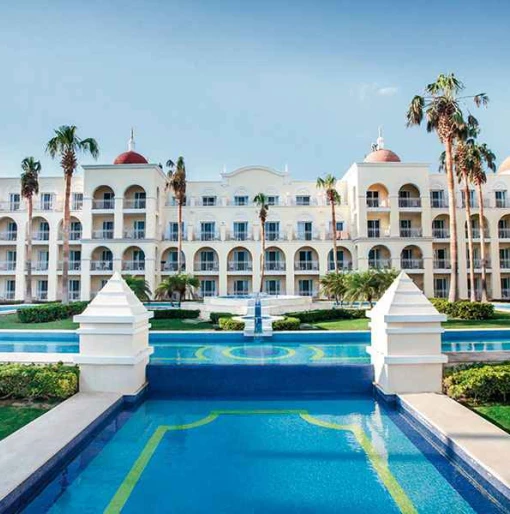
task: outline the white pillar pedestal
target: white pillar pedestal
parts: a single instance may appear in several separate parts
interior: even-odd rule
[[[439,313],[409,277],[402,271],[398,277],[371,311],[366,313],[371,320],[371,346],[367,349],[371,355],[371,361],[374,367],[376,385],[386,394],[441,392],[443,364],[447,362],[447,356],[441,353],[441,335],[443,331],[440,323],[446,320],[446,316]]]
[[[82,314],[74,317],[74,321],[79,323],[80,353],[75,357],[75,361],[80,367],[80,392],[113,392],[129,395],[136,394],[146,383],[146,366],[153,349],[148,343],[149,329],[150,325],[148,321],[153,315],[137,298],[117,271],[92,301]]]

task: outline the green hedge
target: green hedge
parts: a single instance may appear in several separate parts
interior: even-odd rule
[[[17,311],[18,320],[22,323],[38,323],[49,322],[68,318],[74,315],[83,313],[89,302],[73,302],[66,305],[59,303],[53,303],[23,308]]]
[[[297,318],[302,323],[313,323],[325,321],[330,321],[348,319],[360,319],[365,318],[365,311],[358,309],[345,309],[339,308],[337,309],[322,309],[298,312],[289,312],[284,315],[288,317]]]
[[[298,318],[292,317],[286,317],[282,320],[278,320],[273,323],[273,331],[295,331],[300,329],[301,322]]]
[[[153,319],[194,319],[198,318],[200,314],[200,310],[173,309],[156,309],[151,312],[154,312],[154,316]]]
[[[218,324],[220,318],[231,318],[235,316],[236,316],[236,314],[223,312],[211,312],[209,315],[210,321],[214,324]]]
[[[67,366],[61,364],[45,365],[0,364],[0,398],[29,399],[36,399],[43,400],[56,399],[63,400],[75,394],[78,390],[78,386],[79,370],[77,366]]]
[[[492,304],[479,302],[472,302],[465,300],[461,300],[454,302],[450,302],[445,299],[432,298],[431,301],[438,311],[445,314],[450,318],[469,320],[486,320],[494,317],[494,307]]]
[[[451,398],[477,402],[501,401],[506,402],[510,399],[510,361],[505,363],[490,365],[484,365],[476,364],[449,372],[443,382],[445,391]]]
[[[244,330],[244,322],[227,317],[221,317],[218,321],[219,327],[221,330],[228,331],[240,331]]]

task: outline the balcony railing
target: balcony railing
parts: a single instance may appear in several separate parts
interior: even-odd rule
[[[69,232],[69,240],[72,241],[76,241],[81,239],[82,238],[82,234],[81,230],[73,230]],[[59,233],[59,239],[60,241],[63,240],[63,233],[61,230]]]
[[[115,206],[115,202],[114,199],[102,199],[104,200],[98,199],[100,200],[93,200],[92,203],[92,209],[95,210],[113,210]]]
[[[391,268],[391,259],[369,259],[369,268],[376,269],[386,269]]]
[[[16,261],[2,261],[4,262],[0,262],[0,271],[15,271],[16,267]]]
[[[75,260],[70,260],[69,263],[69,271],[80,271],[81,269],[81,261]],[[63,268],[63,261],[58,262],[58,269],[60,272]]]
[[[474,268],[479,269],[481,269],[482,265],[482,260],[480,259],[474,259],[473,262]],[[487,268],[491,268],[491,266],[490,259],[485,259],[485,267]],[[470,265],[469,260],[467,260],[466,265],[468,269]]]
[[[228,263],[228,271],[252,271],[252,264],[251,262],[243,261],[231,261],[229,262]]]
[[[294,269],[297,271],[318,271],[319,269],[319,263],[316,261],[296,261],[294,265]]]
[[[433,268],[436,269],[451,269],[451,264],[449,259],[435,259],[433,262]]]
[[[470,207],[475,209],[479,207],[479,203],[478,198],[471,199],[470,206]],[[486,197],[484,198],[483,199],[483,203],[484,207],[490,207],[490,198]],[[461,205],[463,209],[464,208],[466,207],[466,202],[464,197],[462,197]]]
[[[336,239],[339,240],[345,240],[350,239],[350,234],[346,231],[336,231]],[[334,232],[332,231],[328,231],[326,235],[326,236],[328,240],[332,240],[333,238]]]
[[[90,267],[91,271],[113,271],[113,261],[109,260],[91,260],[90,265]]]
[[[338,269],[341,271],[345,271],[352,270],[352,262],[338,260]],[[334,261],[330,260],[328,264],[328,271],[335,271],[335,266]]]
[[[367,198],[366,200],[366,204],[367,208],[388,208],[390,207],[389,200],[387,199],[377,199],[373,198],[371,199]]]
[[[401,268],[404,269],[423,269],[423,259],[419,258],[412,258],[410,259],[401,259]]]
[[[510,289],[502,289],[502,298],[505,299],[510,299]]]
[[[499,238],[502,239],[510,239],[510,228],[499,228],[498,233]]]
[[[41,211],[53,211],[54,209],[54,203],[52,202],[36,202],[34,205],[34,210]]]
[[[264,267],[265,271],[285,271],[286,267],[285,262],[275,261],[265,261],[265,263]]]
[[[68,297],[69,301],[79,301],[81,297],[80,291],[69,291],[68,293]]]
[[[374,238],[389,237],[390,234],[389,229],[380,229],[368,228],[367,230],[367,234],[368,238]]]
[[[203,272],[217,272],[219,269],[219,263],[217,262],[201,261],[194,263],[194,271]]]
[[[199,233],[199,239],[202,241],[215,241],[219,240],[219,232],[214,232],[204,231]]]
[[[124,199],[123,204],[123,208],[126,209],[138,210],[142,210],[146,208],[146,200],[145,198],[142,198],[138,199]]]
[[[49,239],[49,231],[34,231],[32,235],[32,239],[35,241],[48,241]]]
[[[15,231],[2,231],[4,232],[0,232],[0,240],[5,241],[16,241],[17,239],[17,232]]]
[[[139,230],[130,230],[124,231],[124,238],[129,239],[137,239],[137,240],[146,238],[145,237],[145,230],[137,229]]]
[[[446,198],[442,198],[436,199],[432,198],[431,201],[431,207],[434,208],[448,208],[448,202]]]
[[[171,262],[162,262],[161,265],[161,271],[166,272],[178,272],[179,268],[178,264],[179,263],[170,261]],[[181,264],[181,271],[185,271],[185,264]]]
[[[227,293],[230,295],[228,296],[244,297],[249,295],[250,293],[249,288],[237,288],[239,289],[234,289],[234,291]]]
[[[298,295],[301,296],[305,296],[314,297],[318,296],[318,292],[315,290],[303,289],[299,289],[298,291]]]
[[[49,268],[49,262],[45,261],[41,261],[37,262],[32,262],[31,267],[32,271],[47,271]]]
[[[432,231],[433,238],[440,239],[447,239],[450,237],[450,233],[448,229],[442,228],[433,228]]]
[[[74,211],[81,211],[83,208],[83,201],[73,201],[71,204],[71,210]]]
[[[473,228],[472,231],[472,235],[473,239],[479,239],[481,235],[481,230],[478,228]],[[489,238],[489,233],[487,229],[485,230],[484,231],[484,237],[485,239]],[[467,239],[468,235],[467,230],[466,229],[465,236]]]
[[[250,233],[247,231],[232,231],[230,235],[230,239],[236,241],[245,241],[251,239]]]
[[[176,232],[168,232],[164,234],[163,235],[163,240],[170,241],[178,241],[178,233]],[[185,236],[184,231],[183,233],[183,239]]]
[[[299,230],[296,234],[296,239],[299,240],[309,241],[318,239],[320,234],[316,231],[311,231],[299,232]]]
[[[447,298],[448,296],[449,291],[446,289],[435,289],[434,292],[434,297],[437,298]]]
[[[144,271],[145,269],[145,261],[131,260],[124,260],[122,263],[122,270],[127,271]]]
[[[422,229],[420,228],[401,228],[400,231],[400,237],[409,238],[423,237],[422,236]]]
[[[47,301],[48,299],[48,292],[46,291],[37,291],[35,294],[35,300],[40,301]]]
[[[399,198],[399,207],[402,208],[421,208],[421,199],[419,198]]]
[[[503,269],[507,270],[510,269],[510,259],[500,259],[500,268]]]
[[[15,291],[5,291],[1,293],[0,294],[0,299],[5,300],[14,300],[15,298]]]
[[[505,198],[503,199],[496,199],[495,202],[495,207],[498,208],[510,208],[510,199]]]
[[[17,211],[21,210],[21,203],[19,202],[0,202],[0,211],[4,212],[8,212]]]
[[[274,241],[283,240],[284,238],[283,233],[279,232],[271,231],[265,233],[265,240],[268,241]]]
[[[92,234],[92,238],[95,239],[113,239],[114,237],[114,231],[112,230],[94,230]]]

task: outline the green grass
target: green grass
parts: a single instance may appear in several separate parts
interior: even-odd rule
[[[312,325],[323,330],[369,330],[368,324],[369,320],[365,318],[364,319],[340,320],[319,322]]]
[[[9,435],[38,417],[49,410],[49,406],[38,406],[34,405],[26,406],[4,405],[0,405],[0,440],[3,439]]]
[[[150,329],[154,331],[169,330],[180,330],[184,331],[197,330],[213,330],[213,324],[209,322],[196,322],[196,320],[167,319],[160,319],[156,320],[152,319],[150,321],[152,328]]]
[[[475,328],[473,329],[482,328],[510,328],[510,313],[496,311],[494,318],[487,320],[456,320],[458,319],[449,320],[443,324],[444,327],[453,329],[462,328]]]
[[[50,322],[40,323],[22,323],[18,321],[17,314],[0,315],[0,329],[9,329],[42,330],[70,329],[74,329],[78,328],[78,324],[73,322],[71,318],[67,319]]]
[[[505,430],[510,433],[510,404],[489,404],[491,405],[476,406],[472,408],[485,418],[492,422],[501,428]]]

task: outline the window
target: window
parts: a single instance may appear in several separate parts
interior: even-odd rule
[[[380,220],[367,220],[368,236],[370,238],[376,238],[380,237]]]
[[[234,239],[238,241],[243,241],[248,239],[248,222],[234,222],[233,225],[233,231]]]
[[[313,280],[309,279],[301,279],[299,280],[298,281],[298,294],[301,296],[313,296]]]
[[[76,279],[70,279],[68,283],[68,290],[69,300],[74,301],[76,301],[80,299],[80,281]]]
[[[146,207],[146,192],[144,191],[138,191],[134,193],[134,208],[137,209],[145,209]]]
[[[48,222],[44,221],[41,221],[39,225],[39,232],[37,236],[39,240],[49,240],[49,230],[50,230]]]
[[[434,208],[438,208],[445,207],[447,206],[445,201],[444,192],[443,190],[432,190],[431,193],[431,206]]]
[[[11,193],[9,196],[9,210],[14,211],[19,210],[20,206],[20,194],[18,193]]]
[[[16,267],[16,262],[17,254],[15,250],[10,250],[6,252],[6,264],[5,269],[8,271],[14,271]]]
[[[269,271],[281,271],[285,269],[284,263],[281,258],[281,254],[279,250],[266,250],[265,261],[265,269]]]
[[[231,269],[234,271],[249,271],[251,268],[249,260],[249,253],[245,250],[234,250],[233,255],[233,261],[231,264]]]
[[[69,270],[75,271],[79,271],[81,268],[81,251],[79,250],[70,250],[69,259]]]
[[[248,295],[249,293],[249,281],[246,279],[240,279],[234,281],[234,292],[233,290],[234,295]]]
[[[13,300],[15,297],[15,280],[10,279],[5,281],[5,293],[4,295],[6,300]]]
[[[337,250],[337,257],[338,267],[340,270],[345,268],[344,257],[344,251],[342,250]],[[333,256],[333,251],[332,249],[329,253],[329,258],[328,256],[329,264],[329,269],[330,271],[335,269],[335,264]]]
[[[278,206],[279,204],[279,196],[275,195],[271,195],[267,196],[267,202],[269,206]]]
[[[400,220],[400,237],[411,237],[412,233],[411,224],[411,220],[407,220],[404,219]]]
[[[11,241],[15,241],[17,238],[17,227],[16,223],[11,221],[7,225],[7,240]]]
[[[342,237],[342,233],[344,230],[344,221],[336,221],[336,230],[335,235],[336,233],[336,239],[341,239]],[[332,222],[330,221],[328,227],[329,225],[329,236],[327,237],[333,237],[334,230],[333,232],[332,227]]]
[[[237,206],[247,206],[249,201],[248,196],[243,196],[245,195],[241,196],[235,196],[234,199],[234,205]]]
[[[300,250],[298,256],[298,260],[296,268],[301,271],[310,271],[315,268],[317,263],[314,263],[312,250]]]
[[[203,196],[202,199],[202,205],[205,206],[216,206],[217,199],[216,196]]]
[[[369,190],[366,194],[366,198],[367,206],[372,208],[376,208],[379,207],[379,192],[377,191],[373,191]]]
[[[280,237],[279,222],[266,222],[265,225],[265,239],[268,241],[274,241],[279,239]]]
[[[40,198],[40,206],[41,210],[45,210],[45,211],[53,209],[52,208],[52,199],[53,195],[50,193],[41,193]]]
[[[135,220],[133,226],[133,237],[136,239],[143,239],[145,236],[145,221],[143,220]]]
[[[477,204],[474,190],[469,190],[469,200],[470,206],[475,207]],[[465,207],[466,205],[466,194],[465,190],[462,190],[462,206]]]
[[[103,221],[102,226],[102,238],[107,239],[113,239],[114,235],[114,222],[112,221]]]
[[[37,299],[42,300],[47,300],[48,294],[48,281],[46,280],[38,280],[36,284],[36,295]]]
[[[297,195],[296,198],[296,205],[301,206],[309,206],[310,204],[310,196],[308,195]]]
[[[45,271],[48,269],[49,259],[49,252],[46,250],[39,250],[37,253],[37,260],[36,264],[35,269],[39,271]]]
[[[506,299],[510,299],[510,278],[506,277],[502,278],[501,277],[501,282],[502,298]]]
[[[216,292],[216,281],[214,280],[209,279],[205,279],[200,281],[200,287],[201,295],[204,297],[215,296]]]
[[[72,193],[72,210],[82,210],[83,204],[83,193]]]
[[[434,296],[438,298],[446,298],[448,295],[448,279],[446,278],[442,277],[440,278],[435,278],[434,281]]]
[[[497,208],[503,208],[507,207],[507,203],[506,199],[507,191],[505,190],[498,190],[500,191],[495,191],[496,207]]]
[[[81,239],[81,223],[78,221],[73,221],[70,223],[70,227],[69,236],[70,240],[77,240]]]
[[[312,230],[312,222],[298,222],[297,225],[298,239],[301,240],[312,240],[313,233]]]
[[[407,199],[411,197],[410,191],[406,190],[400,190],[399,193],[399,198],[402,199]]]
[[[166,235],[165,239],[172,241],[177,241],[178,239],[178,222],[169,222],[168,225],[167,235]],[[183,235],[184,233],[184,224],[183,226]]]
[[[215,222],[202,222],[200,223],[201,231],[201,240],[204,241],[211,241],[215,239],[216,232],[215,229]]]
[[[108,191],[103,193],[103,203],[102,208],[105,209],[114,209],[114,196],[113,192],[108,192]]]
[[[281,282],[280,279],[266,279],[265,282],[265,292],[270,295],[279,295],[280,293],[280,286]]]

